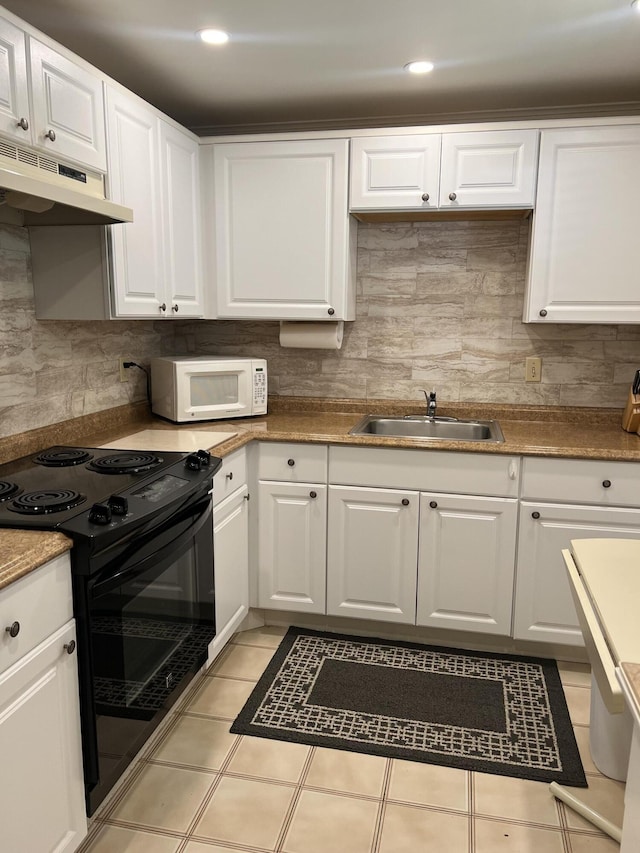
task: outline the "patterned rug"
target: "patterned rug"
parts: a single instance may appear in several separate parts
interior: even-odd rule
[[[557,667],[553,660],[465,651],[410,643],[326,633],[291,627],[231,729],[235,733],[424,762],[527,779],[587,787]]]

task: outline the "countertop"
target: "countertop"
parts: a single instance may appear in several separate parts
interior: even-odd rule
[[[498,419],[504,436],[504,443],[445,441],[417,442],[411,439],[371,436],[350,436],[349,431],[366,414],[398,415],[423,413],[424,406],[417,403],[394,401],[331,400],[317,398],[285,398],[272,396],[269,400],[269,414],[263,417],[177,425],[151,415],[145,403],[126,406],[59,424],[0,440],[0,462],[30,454],[56,444],[93,447],[115,442],[143,430],[171,430],[175,432],[204,433],[219,432],[225,435],[225,440],[212,446],[214,455],[223,457],[255,440],[318,443],[422,449],[433,451],[463,452],[621,461],[640,461],[640,435],[625,432],[620,426],[622,410],[608,409],[459,404],[441,405],[437,414],[463,418]],[[0,589],[70,546],[69,540],[57,533],[0,530]]]

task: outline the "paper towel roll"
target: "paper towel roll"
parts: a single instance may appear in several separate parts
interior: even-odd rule
[[[280,345],[287,348],[340,349],[342,345],[344,328],[344,321],[321,321],[317,322],[307,321],[280,321]]]

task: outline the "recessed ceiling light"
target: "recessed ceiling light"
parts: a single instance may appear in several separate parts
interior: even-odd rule
[[[423,60],[409,62],[403,67],[407,72],[415,74],[423,74],[431,72],[434,68],[434,64],[432,62]]]
[[[208,28],[198,31],[198,34],[201,40],[208,44],[221,45],[229,41],[229,35],[224,31],[217,29]]]

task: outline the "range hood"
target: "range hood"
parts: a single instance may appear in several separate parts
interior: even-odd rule
[[[105,199],[103,175],[68,165],[24,146],[18,146],[6,140],[0,140],[0,211],[4,206],[20,211],[23,225],[100,225],[133,222],[133,210],[114,203]]]

